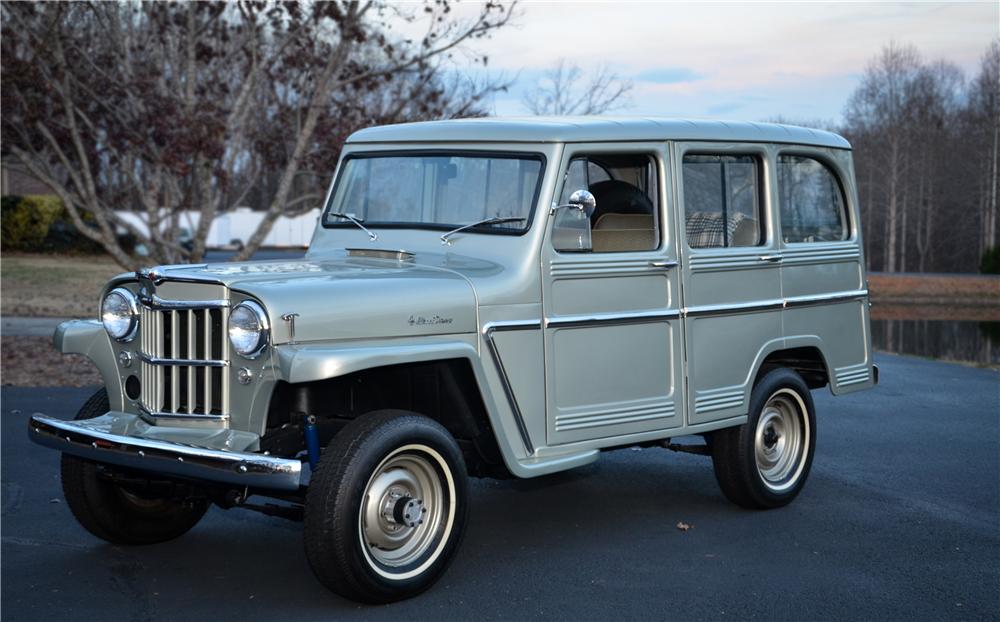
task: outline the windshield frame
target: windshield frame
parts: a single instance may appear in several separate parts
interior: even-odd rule
[[[409,149],[399,150],[358,151],[346,154],[342,159],[334,182],[328,195],[320,217],[320,225],[326,229],[356,228],[350,221],[340,219],[329,221],[328,216],[341,183],[349,160],[385,157],[463,157],[532,160],[540,162],[538,176],[528,212],[522,227],[498,229],[490,225],[480,225],[463,230],[467,232],[496,235],[515,236],[522,236],[531,230],[547,170],[547,158],[542,152],[477,149]],[[470,223],[442,223],[370,221],[366,220],[361,221],[368,229],[415,229],[433,231],[450,231]]]

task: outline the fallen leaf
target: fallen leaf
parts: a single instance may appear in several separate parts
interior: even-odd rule
[[[692,529],[693,526],[689,524],[685,523],[681,521],[682,522],[678,522],[676,526],[678,530],[684,531],[685,532],[691,529]]]

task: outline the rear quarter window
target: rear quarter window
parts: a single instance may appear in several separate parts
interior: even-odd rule
[[[849,234],[846,213],[846,203],[842,187],[835,174],[827,165],[814,158],[796,155],[779,155],[777,165],[777,170],[782,238],[787,243],[843,241],[847,239]]]

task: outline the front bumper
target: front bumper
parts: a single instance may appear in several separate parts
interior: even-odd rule
[[[36,413],[29,420],[29,438],[36,443],[73,455],[103,463],[132,468],[145,471],[232,485],[279,490],[297,490],[302,484],[302,462],[294,459],[279,458],[256,453],[204,448],[170,441],[115,434],[87,424],[87,421],[64,421]]]

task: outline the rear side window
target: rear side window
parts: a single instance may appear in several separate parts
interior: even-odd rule
[[[762,243],[760,164],[757,157],[749,155],[686,154],[682,161],[683,188],[687,244],[693,248],[714,248],[756,246]]]
[[[778,159],[777,169],[782,235],[785,242],[820,242],[845,240],[848,236],[846,205],[841,187],[833,171],[816,159],[794,155],[781,155]]]

